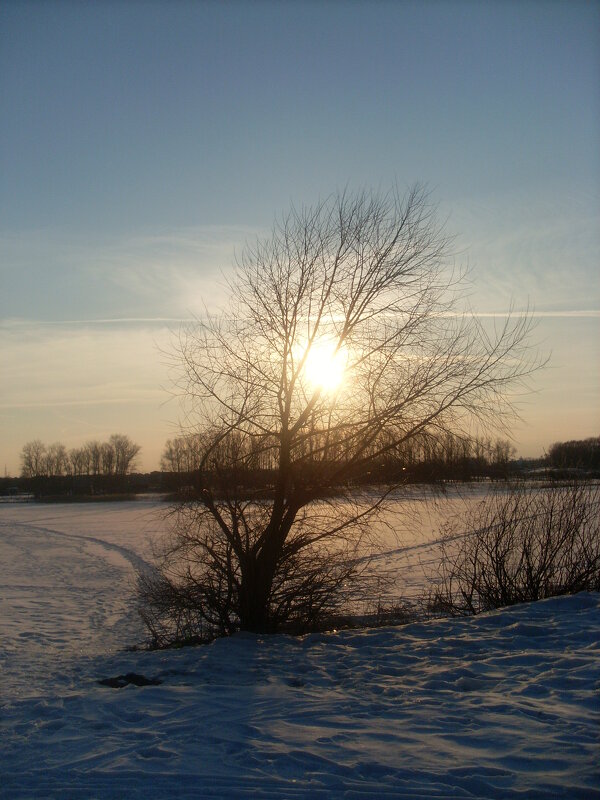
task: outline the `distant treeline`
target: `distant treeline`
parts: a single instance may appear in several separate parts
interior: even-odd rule
[[[360,463],[345,472],[350,481],[358,485],[403,482],[428,482],[450,480],[470,481],[484,478],[507,479],[514,473],[514,448],[508,440],[477,437],[471,438],[445,434],[438,437],[422,435],[392,449],[365,469]],[[204,440],[198,436],[182,436],[167,441],[161,460],[161,470],[167,475],[171,475],[171,483],[188,489],[212,486],[239,486],[254,490],[269,490],[276,482],[277,442],[264,438],[243,437],[238,435],[225,438],[207,451]],[[295,454],[294,478],[298,483],[318,481],[319,475],[327,476],[336,471],[336,466],[351,463],[353,452],[347,446],[347,440],[338,443],[330,432],[324,432],[322,443],[314,434],[308,441],[313,450]],[[372,445],[380,449],[380,442]]]
[[[105,443],[95,440],[89,441],[80,447],[69,450],[59,441],[48,446],[39,440],[30,441],[23,446],[21,453],[21,477],[26,478],[56,477],[63,476],[125,476],[134,469],[136,458],[142,448],[130,440],[128,436],[121,434],[113,434]]]
[[[507,439],[461,436],[446,433],[439,436],[426,435],[418,436],[395,448],[364,471],[359,466],[351,475],[351,480],[358,484],[405,482],[468,481],[485,479],[502,480],[527,476],[557,478],[600,477],[600,437],[553,444],[547,455],[538,459],[515,459],[515,447]],[[277,443],[258,439],[227,438],[207,456],[202,438],[191,435],[167,440],[161,460],[161,470],[169,486],[199,486],[213,483],[216,475],[221,483],[237,483],[250,488],[269,487],[274,482]],[[324,442],[313,452],[302,453],[298,461],[296,478],[301,481],[308,473],[312,477],[321,470],[325,472],[351,456],[342,445],[324,434]]]
[[[367,472],[358,467],[350,475],[350,480],[358,485],[382,483],[428,483],[448,481],[503,480],[522,478],[570,479],[575,478],[600,477],[600,466],[597,461],[600,450],[600,437],[583,441],[553,444],[548,454],[538,459],[515,459],[515,447],[507,440],[481,437],[465,437],[446,433],[440,436],[425,435],[414,438],[370,465]],[[161,460],[162,482],[172,490],[184,489],[188,491],[210,486],[242,486],[252,491],[271,490],[276,480],[274,443],[254,439],[228,438],[207,453],[202,439],[197,436],[183,436],[167,440]],[[306,452],[296,465],[294,479],[300,482],[318,477],[319,471],[329,472],[349,455],[334,441],[328,440],[313,454]]]
[[[0,483],[1,493],[27,492],[39,497],[68,496],[128,495],[143,490],[139,481],[132,480],[132,475],[140,449],[127,435],[114,434],[106,441],[88,441],[80,447],[68,450],[62,443],[58,442],[48,445],[39,440],[32,440],[24,445],[21,452],[21,475],[19,479],[5,478]]]
[[[587,471],[600,471],[600,437],[592,437],[584,440],[575,440],[555,443],[550,447],[547,458],[548,465],[557,469],[572,468]]]
[[[503,472],[515,454],[515,448],[508,440],[460,436],[447,433],[439,436],[428,434],[418,435],[388,451],[383,441],[373,440],[373,451],[386,451],[375,468],[377,472],[412,470],[426,464],[454,473],[467,472],[475,475],[479,470],[494,467]],[[212,443],[208,452],[203,438],[196,434],[167,440],[161,460],[161,471],[175,473],[191,473],[200,469],[210,472],[227,465],[248,471],[273,471],[278,463],[278,441],[271,437],[244,437],[236,432],[225,437],[216,445]],[[324,431],[321,438],[312,433],[293,453],[294,460],[303,467],[313,469],[326,464],[346,463],[353,459],[352,438],[345,429],[343,440],[337,441],[333,431]],[[361,442],[361,454],[366,451]]]
[[[202,463],[205,452],[198,436],[178,437],[167,441],[161,459],[161,470],[144,474],[134,473],[135,459],[141,448],[126,436],[115,433],[107,442],[92,441],[69,451],[58,443],[48,446],[37,440],[23,446],[21,478],[0,478],[0,494],[28,492],[40,497],[81,497],[126,496],[143,492],[174,493],[199,489],[210,484],[223,483],[245,487],[250,491],[270,491],[276,477],[272,447],[255,447],[254,453],[248,451],[244,442],[236,442],[237,452],[212,452],[212,458]],[[503,480],[521,477],[571,478],[600,477],[600,436],[578,441],[553,443],[545,457],[538,459],[515,459],[514,447],[504,439],[475,438],[469,439],[447,434],[437,440],[430,436],[407,443],[364,471],[357,469],[350,479],[357,484],[406,482],[411,483],[448,481]],[[342,455],[332,447],[325,453],[312,460],[309,452],[299,466],[295,479],[300,480],[331,468]]]

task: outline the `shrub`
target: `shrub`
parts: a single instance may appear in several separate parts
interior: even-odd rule
[[[549,489],[542,489],[516,485],[507,490],[499,491],[483,501],[467,516],[466,535],[464,517],[447,525],[443,533],[440,571],[429,598],[429,611],[454,615],[475,614],[504,606],[583,591],[600,591],[600,533],[599,529],[600,489],[598,485],[573,484]]]

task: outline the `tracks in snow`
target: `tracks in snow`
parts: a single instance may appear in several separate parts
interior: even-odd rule
[[[95,544],[108,551],[116,553],[125,559],[138,571],[150,573],[155,572],[155,567],[132,550],[122,546],[94,536],[89,536],[81,534],[74,534],[26,522],[12,521],[8,522],[0,522],[0,527],[11,529],[16,527],[27,529],[52,536],[61,537],[65,539]]]

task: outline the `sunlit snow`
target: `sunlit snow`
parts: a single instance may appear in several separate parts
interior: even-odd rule
[[[503,610],[471,620],[431,621],[404,627],[309,635],[305,637],[239,635],[205,647],[164,652],[127,652],[122,648],[144,636],[131,602],[133,569],[151,561],[150,539],[164,529],[160,503],[139,502],[103,505],[5,505],[0,507],[1,605],[0,797],[7,798],[49,798],[354,797],[600,798],[600,595],[584,594]],[[414,591],[422,575],[418,567],[435,556],[435,531],[422,497],[413,497],[414,514],[403,521],[381,560],[384,570],[396,565]],[[97,680],[130,672],[161,680],[161,685],[112,689],[98,685]]]

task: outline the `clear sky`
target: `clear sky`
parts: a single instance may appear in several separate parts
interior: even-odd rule
[[[382,188],[422,181],[429,185],[472,273],[471,305],[481,313],[533,306],[540,318],[536,337],[552,355],[549,368],[536,379],[512,434],[521,455],[538,455],[554,441],[600,434],[600,3],[596,2],[204,2],[4,2],[0,6],[0,469],[17,474],[21,445],[32,438],[74,446],[121,431],[143,446],[142,468],[157,468],[164,441],[177,431],[178,404],[169,398],[170,377],[162,353],[179,321],[219,301],[223,277],[246,240],[269,229],[274,217],[294,204],[312,203],[344,186]]]

